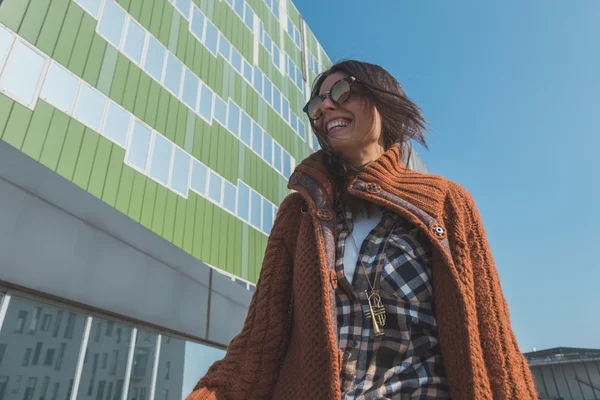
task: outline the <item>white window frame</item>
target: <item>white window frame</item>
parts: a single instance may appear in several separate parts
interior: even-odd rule
[[[172,143],[173,149],[171,160],[171,164],[168,179],[168,188],[177,194],[188,200],[191,183],[192,169],[192,163],[195,158],[189,153],[182,148],[178,146],[174,143]],[[175,155],[177,150],[179,150],[185,154],[189,157],[188,168],[188,174],[186,188],[186,193],[182,193],[180,192],[172,186],[173,169],[175,161]]]

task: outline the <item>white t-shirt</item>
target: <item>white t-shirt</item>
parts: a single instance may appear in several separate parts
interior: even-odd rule
[[[344,273],[346,278],[350,284],[352,284],[354,275],[358,260],[358,253],[360,250],[364,241],[368,235],[380,221],[382,216],[382,209],[376,206],[371,212],[369,217],[363,214],[354,216],[354,227],[352,235],[348,235],[345,241],[344,258],[343,256]],[[355,246],[352,237],[353,235],[358,249]]]

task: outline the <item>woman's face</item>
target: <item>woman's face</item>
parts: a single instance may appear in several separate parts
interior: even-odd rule
[[[347,161],[356,167],[363,165],[377,158],[383,151],[383,136],[381,132],[381,117],[379,113],[366,96],[365,89],[359,84],[353,83],[351,96],[343,103],[336,106],[327,96],[321,106],[323,114],[315,123],[315,127],[320,134],[328,137],[334,151]],[[329,92],[333,84],[349,75],[342,72],[337,72],[328,76],[323,82],[319,91],[321,95]]]

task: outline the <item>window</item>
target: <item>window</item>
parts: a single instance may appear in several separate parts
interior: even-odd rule
[[[114,326],[114,322],[110,321],[107,322],[107,323],[105,335],[109,337],[111,337],[113,334]]]
[[[149,175],[156,180],[166,186],[167,185],[169,176],[173,146],[171,142],[161,135],[155,132],[154,135],[154,142],[152,148],[152,154],[149,171]],[[97,335],[97,340],[99,340],[99,335]],[[98,327],[100,327],[99,323]]]
[[[294,26],[290,18],[288,16],[287,25],[287,31],[290,36],[294,35],[293,34],[293,28]]]
[[[230,131],[236,136],[239,136],[239,114],[240,110],[238,106],[234,103],[230,101],[229,104],[229,110],[227,128]]]
[[[108,99],[101,93],[86,84],[82,83],[73,113],[73,117],[96,132],[100,132],[101,125],[105,107]]]
[[[217,175],[211,171],[209,174],[210,178],[209,179],[209,185],[208,194],[209,198],[218,204],[222,203],[221,202],[221,194],[222,178]]]
[[[250,197],[249,199],[250,194],[249,187],[242,182],[238,180],[238,195],[237,214],[241,219],[248,222],[249,220],[249,205]]]
[[[265,77],[264,82],[264,94],[263,92],[264,97],[267,102],[267,103],[272,104],[273,98],[272,92],[273,88],[272,89],[272,84],[269,79]]]
[[[236,200],[236,187],[232,184],[226,180],[223,180],[223,205],[225,209],[234,214],[235,214]]]
[[[96,400],[103,400],[105,387],[106,385],[106,381],[104,380],[102,380],[98,382],[98,385],[96,393]]]
[[[273,164],[274,168],[278,171],[281,172],[281,155],[282,149],[280,145],[278,143],[274,143],[273,159],[274,157]]]
[[[27,384],[23,398],[23,400],[30,400],[33,398],[33,394],[35,390],[35,387],[37,383],[37,378],[35,377],[31,377],[29,378],[28,379]]]
[[[7,345],[5,344],[0,344],[0,365],[1,367],[2,363],[4,357],[4,353],[5,355]]]
[[[190,163],[191,157],[187,153],[180,149],[181,148],[176,147],[174,157],[173,166],[171,175],[170,186],[173,190],[185,197],[187,197],[188,193],[188,184],[190,167]]]
[[[199,194],[204,196],[206,194],[207,178],[208,169],[201,163],[194,159],[193,164],[192,171],[191,188]]]
[[[162,400],[168,400],[169,398],[169,390],[167,389],[162,389],[161,395],[160,398]]]
[[[101,370],[102,369],[107,369],[108,365],[108,352],[107,354],[106,352],[102,354]]]
[[[245,112],[241,112],[241,127],[240,138],[247,147],[251,148],[252,138],[252,123],[250,118]]]
[[[214,118],[224,127],[228,126],[227,125],[227,104],[219,97],[215,95],[214,98]]]
[[[236,69],[241,75],[242,71],[242,57],[238,50],[234,48],[232,48],[231,59],[231,63],[235,70]],[[239,3],[240,0],[238,0]]]
[[[300,136],[302,139],[306,140],[305,133],[305,127],[304,123],[300,120],[298,120],[298,132]]]
[[[126,159],[127,163],[133,166],[141,171],[145,171],[147,163],[149,144],[150,146],[151,133],[150,129],[143,125],[139,121],[135,121],[129,144],[127,150]]]
[[[254,19],[254,13],[250,7],[246,4],[245,14],[244,18],[244,22],[248,28],[252,31],[253,31]]]
[[[273,139],[266,132],[263,136],[263,158],[268,164],[272,164],[272,159],[273,159],[272,155]]]
[[[47,332],[51,329],[50,328],[52,317],[50,314],[45,314],[42,321],[41,330]]]
[[[281,114],[281,94],[279,90],[275,87],[273,87],[273,107],[277,113]]]
[[[96,0],[76,0],[77,5],[78,4],[86,11],[95,19],[97,19],[99,11],[100,5],[100,1]]]
[[[53,365],[54,360],[54,356],[56,352],[56,349],[47,349],[46,354],[44,361],[44,366],[49,366]]]
[[[185,74],[185,78],[183,84],[183,92],[181,96],[184,103],[188,105],[192,110],[196,111],[196,104],[198,101],[198,86],[200,82],[194,73],[187,68],[184,67]]]
[[[57,315],[54,325],[53,332],[53,337],[57,337],[61,325],[62,317],[64,312],[63,311],[59,311],[58,310]]]
[[[102,331],[102,323],[100,322],[96,324],[95,334],[95,338],[94,338],[96,342],[99,342],[101,337]],[[86,354],[87,356],[87,353]]]
[[[272,226],[273,218],[273,207],[271,203],[267,200],[263,198],[263,208],[262,223],[263,231],[268,234],[270,234]]]
[[[188,13],[190,12],[191,0],[175,0],[175,6],[182,14],[186,19],[189,19],[190,14]]]
[[[120,146],[124,148],[126,147],[128,134],[131,122],[131,114],[130,114],[111,100],[109,103],[104,125],[102,129],[102,134]]]
[[[114,383],[113,382],[109,382],[106,396],[106,400],[110,400],[112,399],[113,389]]]
[[[255,227],[260,230],[261,228],[261,218],[262,200],[260,195],[256,191],[252,190],[251,193],[251,201],[250,205],[251,209],[250,218],[250,223]]]
[[[0,91],[16,100],[27,107],[32,108],[37,99],[39,85],[41,81],[46,61],[46,57],[21,42],[17,41],[12,50],[4,67],[0,80]]]
[[[284,97],[282,97],[282,116],[285,121],[289,121],[289,115],[290,111],[289,106],[289,101]]]
[[[252,149],[258,154],[262,157],[262,140],[263,132],[259,125],[253,122],[252,137]]]
[[[199,106],[199,113],[204,119],[210,123],[212,123],[212,113],[213,93],[211,89],[204,84],[202,84],[201,91]],[[225,117],[222,118],[225,119]]]
[[[119,350],[112,350],[112,358],[111,365],[109,373],[110,376],[115,376],[116,374],[117,369],[119,360]]]
[[[253,84],[255,89],[258,93],[263,94],[263,74],[261,70],[256,66],[254,68],[254,79]]]
[[[290,115],[290,124],[292,128],[296,131],[297,131],[297,124],[298,120],[296,114],[293,112],[291,112]]]
[[[45,400],[49,385],[50,379],[50,377],[49,376],[45,376],[42,383],[39,400]],[[0,391],[0,395],[1,397],[1,393]]]
[[[179,94],[181,83],[183,65],[172,53],[168,53],[166,70],[164,82],[165,87],[173,93],[177,97],[179,97]]]
[[[157,81],[161,82],[164,63],[165,61],[166,50],[164,46],[157,40],[154,37],[150,36],[148,40],[147,52],[144,64],[144,71],[146,72]]]
[[[23,359],[21,365],[25,367],[29,365],[32,353],[32,348],[26,348],[25,351]]]
[[[32,335],[36,333],[38,329],[38,326],[40,322],[40,318],[42,315],[42,308],[40,307],[35,307],[33,310],[33,314],[31,317],[31,321],[29,324],[29,334]]]
[[[28,313],[27,311],[19,311],[17,319],[16,326],[14,333],[23,333],[24,328],[26,319],[27,319]]]
[[[36,345],[35,349],[33,353],[32,365],[37,365],[40,357],[43,344],[42,342],[37,342]]]
[[[60,384],[59,382],[55,382],[53,388],[51,400],[57,400],[58,393],[60,388]]]
[[[122,329],[121,328],[117,328],[117,341],[116,339],[117,344],[120,344],[121,342],[122,333]]]
[[[302,91],[303,87],[303,77],[301,72],[298,68],[297,70],[296,73],[296,84]]]
[[[229,61],[231,56],[231,45],[229,41],[222,35],[220,35],[219,44],[219,54],[221,54],[225,60]]]
[[[279,5],[278,0],[273,0],[273,8],[272,10],[275,17],[279,18]]]
[[[287,178],[289,178],[291,174],[291,157],[289,153],[285,151],[283,153],[283,175]]]
[[[115,0],[106,0],[103,9],[101,17],[98,23],[97,30],[99,34],[115,47],[119,48],[122,34],[125,22],[126,14],[124,10],[119,6],[117,4]]]
[[[65,113],[70,114],[73,107],[79,84],[79,79],[62,67],[57,62],[52,61],[46,76],[40,96],[44,100]]]
[[[263,44],[269,54],[272,54],[272,49],[273,43],[269,35],[265,32],[264,31],[263,38]]]
[[[9,31],[2,27],[0,27],[0,64],[2,67],[5,63],[13,43],[14,39],[14,35]]]
[[[218,40],[219,36],[218,31],[214,24],[208,20],[206,22],[206,27],[205,38],[204,43],[208,50],[216,57],[218,48]]]
[[[157,338],[157,334],[151,333],[148,341],[143,340],[146,336],[147,331],[139,329],[136,341],[133,356],[133,360],[131,372],[132,380],[135,380],[136,386],[139,388],[150,387],[152,379],[155,354],[155,347]],[[127,398],[131,399],[133,396],[131,391],[132,387],[130,385],[130,391],[128,394]]]
[[[123,50],[123,52],[133,60],[136,64],[140,65],[141,63],[145,40],[146,32],[131,18],[129,18],[127,32]]]
[[[234,0],[234,7],[235,11],[242,20],[244,16],[244,8],[245,0]]]
[[[66,343],[61,343],[59,349],[58,355],[56,360],[55,369],[56,370],[60,370],[62,365],[62,362],[66,348]]]
[[[205,19],[204,15],[198,8],[194,6],[192,13],[192,19],[190,29],[192,33],[201,43],[204,39],[203,35],[204,31],[205,23]]]
[[[252,79],[253,69],[251,65],[246,61],[245,60],[243,61],[244,67],[243,74],[248,83],[252,84]]]
[[[278,46],[274,44],[273,45],[273,62],[277,68],[279,68],[280,62],[280,51]]]

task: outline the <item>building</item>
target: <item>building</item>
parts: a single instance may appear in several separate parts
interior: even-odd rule
[[[576,348],[559,347],[540,351],[533,351],[525,354],[533,375],[540,400],[581,400],[600,399],[600,350]]]
[[[288,193],[287,180],[297,163],[319,147],[302,111],[311,81],[330,61],[290,0],[2,0],[0,10],[0,399],[182,399],[240,329],[259,274],[266,243],[279,204]],[[414,156],[410,166],[424,170],[422,162]]]

